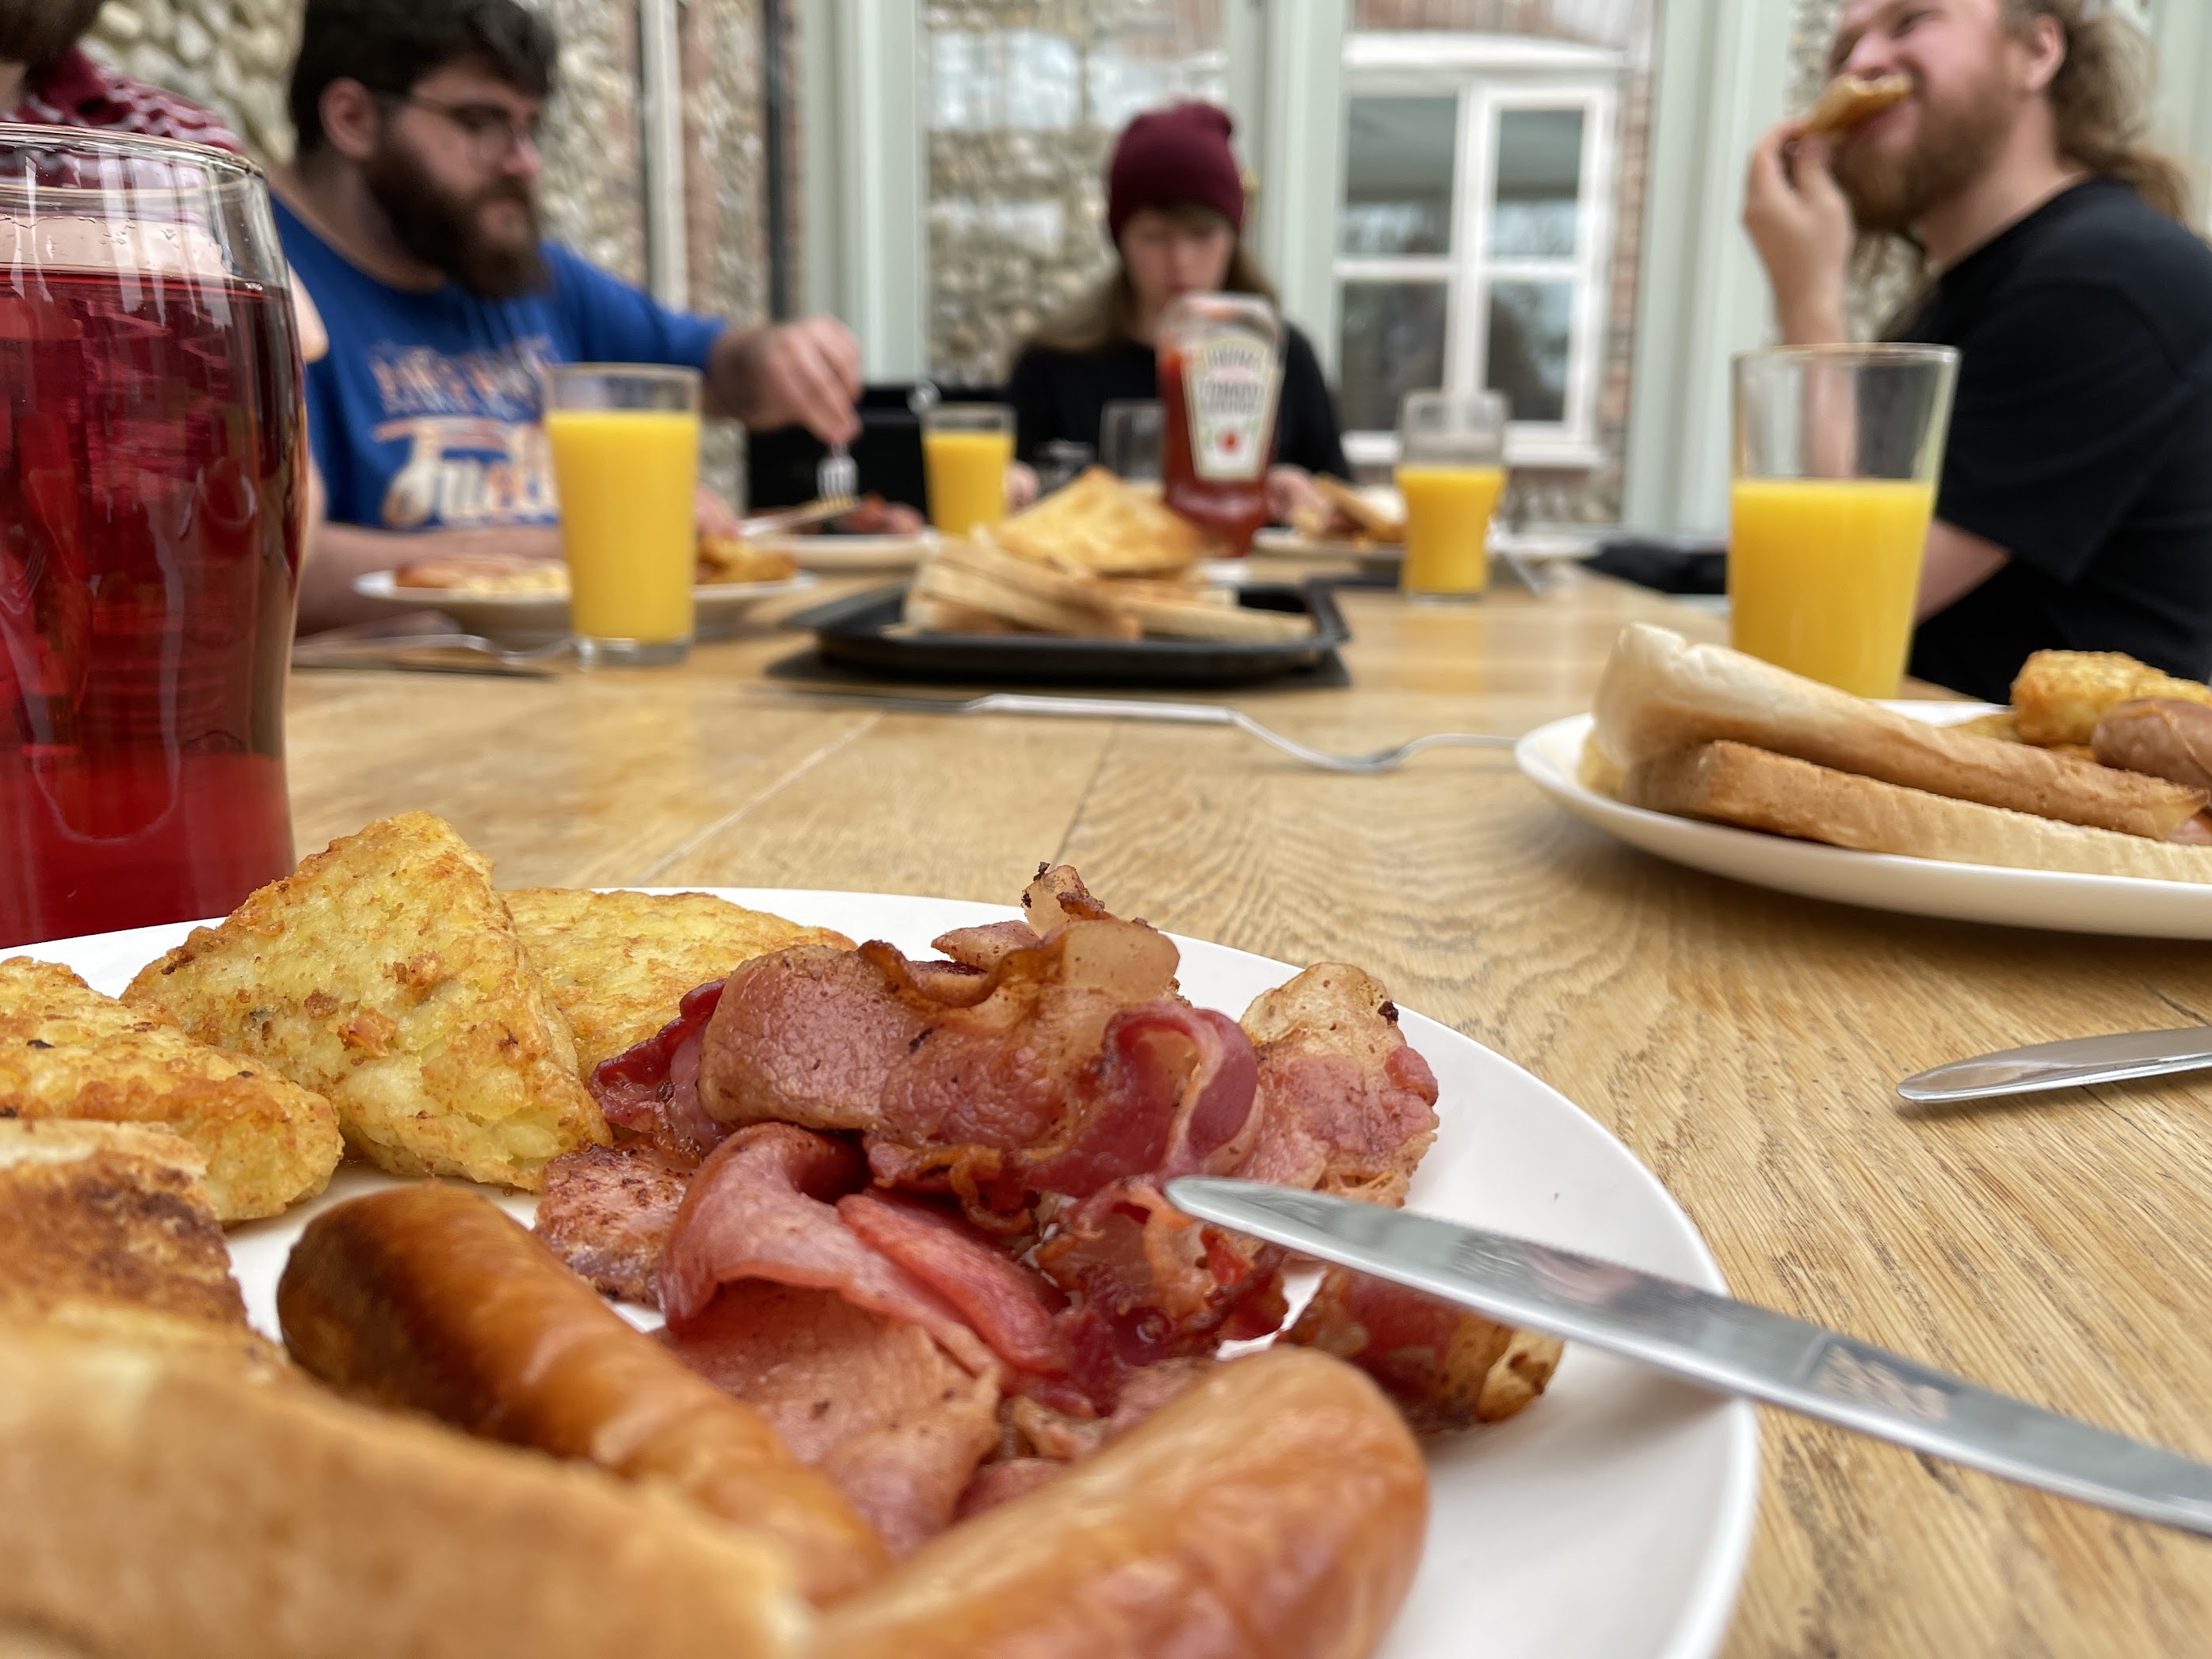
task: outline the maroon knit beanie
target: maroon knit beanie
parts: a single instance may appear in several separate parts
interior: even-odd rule
[[[1127,220],[1140,210],[1195,204],[1219,212],[1233,227],[1243,228],[1245,198],[1241,174],[1230,147],[1232,122],[1227,112],[1207,103],[1192,102],[1137,116],[1125,128],[1116,145],[1108,173],[1108,229],[1116,243]]]

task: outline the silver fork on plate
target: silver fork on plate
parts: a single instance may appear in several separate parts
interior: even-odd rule
[[[1511,749],[1518,739],[1495,734],[1430,733],[1364,754],[1344,755],[1316,749],[1272,730],[1236,708],[1222,705],[1130,699],[1047,696],[1014,693],[995,693],[964,699],[778,687],[778,695],[893,711],[957,714],[995,714],[1081,719],[1115,719],[1235,727],[1310,766],[1340,774],[1370,775],[1394,769],[1413,754],[1430,748],[1447,746]]]
[[[832,446],[829,453],[817,465],[817,495],[826,500],[842,500],[855,496],[858,487],[857,466],[850,456],[847,444],[842,440]]]

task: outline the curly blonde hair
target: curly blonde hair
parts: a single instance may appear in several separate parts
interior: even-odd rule
[[[2185,224],[2192,222],[2194,187],[2188,167],[2148,142],[2155,66],[2152,45],[2142,30],[2105,0],[2002,0],[2006,20],[2015,33],[2025,35],[2041,18],[2056,21],[2064,35],[2065,59],[2047,89],[2061,156],[2094,175],[2125,179],[2155,210]]]

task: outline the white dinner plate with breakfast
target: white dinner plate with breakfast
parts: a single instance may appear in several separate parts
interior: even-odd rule
[[[1547,1394],[1510,1421],[1428,1443],[1431,1507],[1426,1547],[1411,1597],[1381,1651],[1397,1659],[1439,1659],[1478,1650],[1488,1659],[1701,1659],[1721,1647],[1749,1547],[1758,1491],[1758,1437],[1751,1406],[1705,1395],[1602,1354],[1571,1348]],[[1453,1030],[1408,1012],[1401,1030],[1436,1073],[1441,1131],[1413,1179],[1409,1206],[1605,1256],[1720,1292],[1726,1286],[1696,1228],[1651,1174],[1590,1117],[1528,1073]],[[883,939],[918,957],[945,930],[1018,918],[1012,908],[915,897],[806,890],[719,890],[728,900],[860,939]],[[307,1221],[339,1200],[395,1181],[348,1163],[323,1197],[230,1231],[231,1252],[253,1322],[274,1336],[276,1279]],[[1181,991],[1198,1006],[1235,1012],[1293,972],[1287,965],[1201,941],[1179,939]],[[75,968],[96,990],[118,994],[141,967],[185,939],[186,924],[40,944],[31,953]],[[535,1200],[504,1194],[508,1210],[527,1218]]]
[[[933,530],[912,534],[844,534],[830,532],[768,534],[749,538],[749,544],[761,551],[787,555],[803,570],[836,574],[904,571],[915,568],[934,550],[938,538]]]
[[[1561,808],[1630,845],[1692,868],[1802,896],[1937,919],[2140,938],[2212,939],[2212,854],[2204,790],[2175,781],[2170,760],[2113,766],[2089,759],[2088,738],[2105,743],[2113,720],[2144,722],[2163,728],[2173,703],[2132,701],[2143,696],[2212,701],[2205,688],[2171,680],[2126,658],[2044,652],[2024,666],[2010,708],[1961,702],[1861,701],[1732,652],[1639,623],[1622,632],[1592,713],[1557,720],[1525,734],[1515,750],[1521,772]],[[2074,723],[2039,747],[2032,728]],[[2184,706],[2182,713],[2212,722],[2212,708]],[[1972,722],[1975,733],[1931,732]]]
[[[363,598],[439,612],[457,621],[466,632],[504,644],[525,647],[565,637],[570,633],[568,596],[563,587],[550,586],[544,592],[489,592],[401,586],[388,569],[364,574],[355,580],[354,591]],[[763,581],[696,585],[694,589],[696,636],[704,641],[729,635],[749,611],[768,600],[807,592],[817,585],[819,578],[803,569],[781,579]]]

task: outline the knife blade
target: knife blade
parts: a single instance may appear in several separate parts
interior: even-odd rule
[[[2212,1025],[2173,1030],[2105,1035],[2026,1046],[1953,1062],[1906,1078],[1896,1086],[1899,1095],[1914,1103],[1943,1103],[2154,1077],[2212,1067]]]
[[[2212,1467],[2007,1396],[1829,1329],[1626,1266],[1447,1221],[1299,1190],[1234,1180],[1184,1177],[1168,1183],[1166,1197],[1185,1213],[1474,1309],[1496,1319],[1612,1352],[1718,1391],[1759,1400],[2029,1486],[2200,1534],[2212,1535]]]

